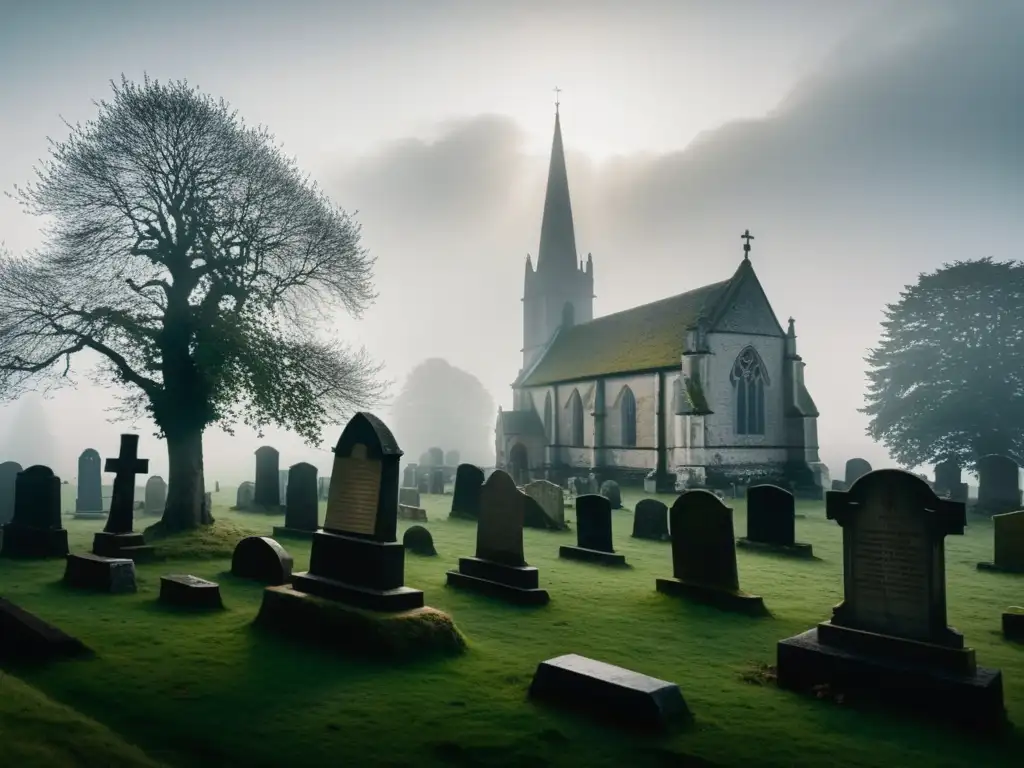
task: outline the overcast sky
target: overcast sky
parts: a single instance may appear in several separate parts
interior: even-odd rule
[[[664,2],[538,1],[190,2],[106,1],[0,0],[0,189],[29,180],[51,137],[67,136],[62,120],[88,120],[119,76],[185,79],[230,102],[248,121],[266,124],[344,209],[358,212],[366,244],[377,258],[378,304],[358,323],[339,317],[336,333],[368,347],[397,384],[424,357],[442,357],[477,376],[506,408],[520,361],[523,261],[537,250],[555,87],[559,87],[579,250],[595,257],[595,313],[606,314],[728,277],[742,257],[740,232],[754,233],[752,260],[780,319],[794,316],[809,387],[821,411],[819,430],[823,458],[840,477],[844,460],[860,454],[879,467],[892,463],[863,433],[864,354],[877,341],[882,308],[920,273],[955,259],[1021,257],[1015,233],[1024,203],[1024,5],[1009,0]],[[154,473],[166,474],[166,455],[146,424],[107,423],[111,394],[82,385],[42,404],[25,401],[0,411],[0,458],[50,462],[61,476],[73,478],[77,454],[90,445],[110,456],[119,432],[139,428]],[[281,449],[283,466],[307,459],[329,472],[329,457],[288,434],[268,433],[264,441],[244,429],[232,437],[212,430],[206,441],[207,478],[232,482],[252,475],[252,451],[263,441]],[[39,245],[38,223],[0,198],[0,239],[17,252]]]

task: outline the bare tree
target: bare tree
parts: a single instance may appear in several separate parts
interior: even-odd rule
[[[180,530],[212,521],[201,512],[204,489],[202,435],[207,426],[243,423],[258,429],[271,424],[292,429],[315,445],[325,422],[375,403],[384,393],[378,369],[363,352],[317,337],[316,327],[327,311],[340,306],[356,317],[373,301],[372,259],[360,245],[360,227],[296,167],[265,129],[249,127],[227,106],[183,82],[129,82],[123,76],[110,101],[99,101],[97,119],[73,127],[66,142],[51,142],[50,156],[36,171],[36,181],[13,194],[30,213],[48,218],[45,246],[29,258],[0,254],[0,396],[10,400],[41,380],[66,384],[72,356],[88,349],[100,356],[99,380],[123,388],[122,409],[131,415],[150,414],[168,444],[169,468],[167,505],[161,522],[166,530]]]

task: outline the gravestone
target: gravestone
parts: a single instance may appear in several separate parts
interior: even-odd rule
[[[539,502],[527,494],[524,503],[524,528],[553,531],[556,530],[564,530],[565,526],[560,528],[557,523],[549,517]]]
[[[585,490],[580,489],[580,493],[598,494],[600,491],[600,484],[597,475],[591,472],[586,479],[586,483]]]
[[[17,474],[15,484],[15,509],[11,521],[2,527],[0,542],[0,556],[30,558],[65,557],[68,553],[68,532],[62,527],[61,512],[61,481],[48,466],[34,465]]]
[[[1017,642],[1024,642],[1024,607],[1018,606],[1012,606],[1002,614],[1002,630],[1005,639]]]
[[[403,536],[403,545],[407,551],[420,556],[436,556],[437,554],[430,531],[425,527],[418,525],[414,525],[407,529]]]
[[[632,538],[660,541],[669,541],[668,516],[668,507],[658,499],[642,499],[635,505]]]
[[[692,717],[678,685],[575,654],[568,654],[542,662],[538,667],[529,688],[530,698],[585,712],[610,725],[631,727],[643,730],[660,731],[677,722],[686,722]]]
[[[406,466],[403,472],[402,487],[405,488],[417,488],[417,472],[416,474],[417,464],[411,464]]]
[[[273,530],[274,536],[287,536],[311,539],[319,526],[319,505],[317,479],[317,468],[309,463],[301,462],[294,465],[288,470],[287,493],[284,526],[275,526]]]
[[[293,558],[276,540],[267,537],[251,536],[240,540],[233,551],[231,573],[235,576],[273,586],[289,583],[293,566]]]
[[[253,507],[261,511],[276,513],[280,511],[279,451],[271,446],[262,446],[255,451],[256,468]]]
[[[386,612],[398,612],[422,608],[424,604],[423,592],[404,586],[404,547],[396,539],[397,527],[400,448],[388,427],[372,413],[358,412],[346,425],[335,448],[331,487],[323,529],[314,534],[308,571],[294,575],[292,590],[364,609]]]
[[[611,566],[626,566],[625,555],[615,553],[612,540],[612,511],[610,499],[602,495],[585,494],[576,498],[576,516],[577,546],[562,545],[559,550],[559,557],[566,559],[577,560]]]
[[[201,609],[206,610],[224,608],[218,583],[187,574],[170,574],[160,578],[159,602],[179,608]]]
[[[1005,456],[991,454],[978,459],[977,466],[979,481],[977,508],[989,514],[998,514],[1021,509],[1021,493],[1019,477],[1019,467],[1013,459]]]
[[[326,501],[329,496],[330,477],[321,477],[318,478],[318,499],[321,501]]]
[[[978,569],[1011,573],[1024,573],[1024,511],[1016,511],[992,516],[994,544],[994,561],[978,563]]]
[[[621,492],[619,485],[615,481],[607,480],[601,484],[600,495],[608,499],[611,504],[611,509],[622,509]]]
[[[102,495],[101,466],[101,457],[96,450],[90,448],[83,451],[80,455],[78,461],[77,494],[75,511],[79,513],[102,513],[104,509]]]
[[[561,530],[566,528],[564,512],[564,498],[562,488],[556,484],[545,480],[537,480],[526,484],[522,490],[537,502],[550,522],[543,527]]]
[[[854,458],[847,461],[845,467],[845,484],[849,487],[860,477],[872,471],[872,468],[869,462],[862,458]]]
[[[547,591],[539,588],[539,573],[537,568],[529,566],[525,561],[523,547],[523,527],[526,501],[531,499],[519,490],[509,474],[502,470],[495,470],[484,484],[481,491],[475,556],[459,558],[459,570],[450,570],[446,573],[448,586],[464,588],[521,605],[544,605],[550,601]]]
[[[955,501],[966,502],[968,498],[967,484],[962,481],[962,472],[960,464],[955,460],[950,459],[936,464],[934,475],[934,490],[940,498],[946,496]]]
[[[429,474],[423,474],[418,477],[417,484],[417,489],[420,494],[426,494],[430,493],[430,479]]]
[[[419,507],[421,503],[421,499],[419,491],[415,488],[411,487],[404,487],[399,489],[399,505],[403,505]]]
[[[811,692],[825,686],[835,695],[876,699],[985,729],[1004,722],[1001,672],[976,666],[974,649],[966,648],[962,634],[947,626],[944,539],[947,535],[963,535],[966,523],[965,504],[939,498],[924,481],[903,470],[882,469],[863,476],[846,492],[830,492],[826,500],[826,517],[842,526],[844,586],[843,601],[833,609],[831,619],[802,634],[780,641],[777,647],[777,679],[780,687]]]
[[[431,470],[429,482],[429,493],[436,495],[443,495],[445,487],[444,476],[443,470],[438,468]]]
[[[130,558],[112,558],[87,553],[83,554],[68,554],[63,582],[70,587],[114,594],[133,593],[137,591],[135,564]]]
[[[279,504],[283,506],[287,504],[287,491],[289,475],[289,470],[279,470],[278,474],[279,490]]]
[[[134,517],[134,497],[136,485],[136,475],[148,472],[148,459],[138,459],[138,435],[124,434],[120,438],[119,457],[106,459],[104,471],[115,475],[108,519],[103,531],[95,533],[93,541],[93,554],[107,558],[128,558],[134,561],[151,559],[154,553],[154,547],[145,544],[144,535],[133,531]]]
[[[480,496],[484,480],[484,473],[480,468],[474,465],[464,463],[459,465],[456,471],[450,517],[472,520],[478,519],[480,508]]]
[[[798,557],[811,558],[813,554],[811,545],[795,542],[795,499],[791,492],[772,484],[762,484],[749,487],[746,494],[747,502],[747,536],[737,541],[737,545],[744,548],[769,551]]]
[[[240,510],[250,510],[254,502],[255,494],[255,484],[250,481],[244,481],[239,486],[236,492],[236,502],[235,509]]]
[[[15,489],[17,476],[22,470],[21,465],[16,462],[2,462],[0,466],[0,525],[4,525],[10,522],[13,518],[15,506]]]
[[[833,479],[831,482],[831,490],[836,491],[845,491],[849,488],[847,484],[844,480]]]
[[[676,500],[670,510],[670,520],[674,579],[657,579],[656,585],[658,592],[686,598],[721,609],[762,616],[766,611],[762,598],[740,590],[739,585],[732,514],[732,509],[713,493],[702,489],[684,491]]]
[[[219,481],[215,481],[215,487],[214,492],[219,493],[220,491],[220,485]]]
[[[45,662],[57,659],[88,655],[90,652],[82,642],[68,635],[58,628],[4,598],[0,597],[0,661],[7,663],[32,662]]]
[[[442,448],[434,446],[428,449],[426,453],[426,461],[422,462],[427,466],[432,468],[444,466],[444,453]]]
[[[459,450],[448,450],[444,456],[444,465],[447,467],[457,467],[460,463],[461,456]]]
[[[147,480],[144,490],[144,513],[148,516],[162,516],[166,505],[167,486],[162,477],[155,475]]]
[[[398,517],[400,520],[427,523],[428,521],[426,510],[424,508],[408,505],[398,504]]]

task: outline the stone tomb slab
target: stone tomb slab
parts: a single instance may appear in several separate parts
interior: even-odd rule
[[[127,558],[137,562],[151,562],[155,557],[155,547],[146,544],[143,533],[110,533],[103,531],[94,534],[92,551],[94,555],[107,558]]]
[[[206,609],[218,609],[223,608],[219,585],[218,583],[187,574],[173,574],[161,576],[159,599],[161,603],[183,608]]]
[[[240,539],[233,552],[231,572],[234,576],[255,581],[272,586],[276,586],[289,583],[292,575],[293,559],[286,549],[273,539],[266,537],[253,536]]]
[[[69,587],[113,594],[135,593],[137,591],[135,565],[133,560],[126,558],[111,558],[89,553],[82,554],[68,554],[66,561],[66,566],[63,581]]]
[[[415,506],[406,505],[400,503],[398,506],[398,519],[403,520],[421,523],[428,522],[427,514],[425,509]]]
[[[593,715],[601,721],[643,730],[656,731],[664,730],[674,724],[688,722],[692,717],[678,685],[623,668],[575,654],[567,654],[539,663],[529,690],[531,698]]]
[[[90,655],[91,651],[80,641],[12,602],[0,596],[0,661],[9,663],[32,662],[39,663],[57,659]]]
[[[1016,511],[992,516],[994,544],[994,561],[978,563],[978,569],[1008,573],[1024,574],[1024,511]]]

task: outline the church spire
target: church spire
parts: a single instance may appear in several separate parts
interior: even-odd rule
[[[556,89],[556,106],[555,123],[542,223],[540,243],[536,268],[538,272],[556,266],[568,270],[575,269],[577,262],[576,244],[561,130],[557,96],[559,89]]]

